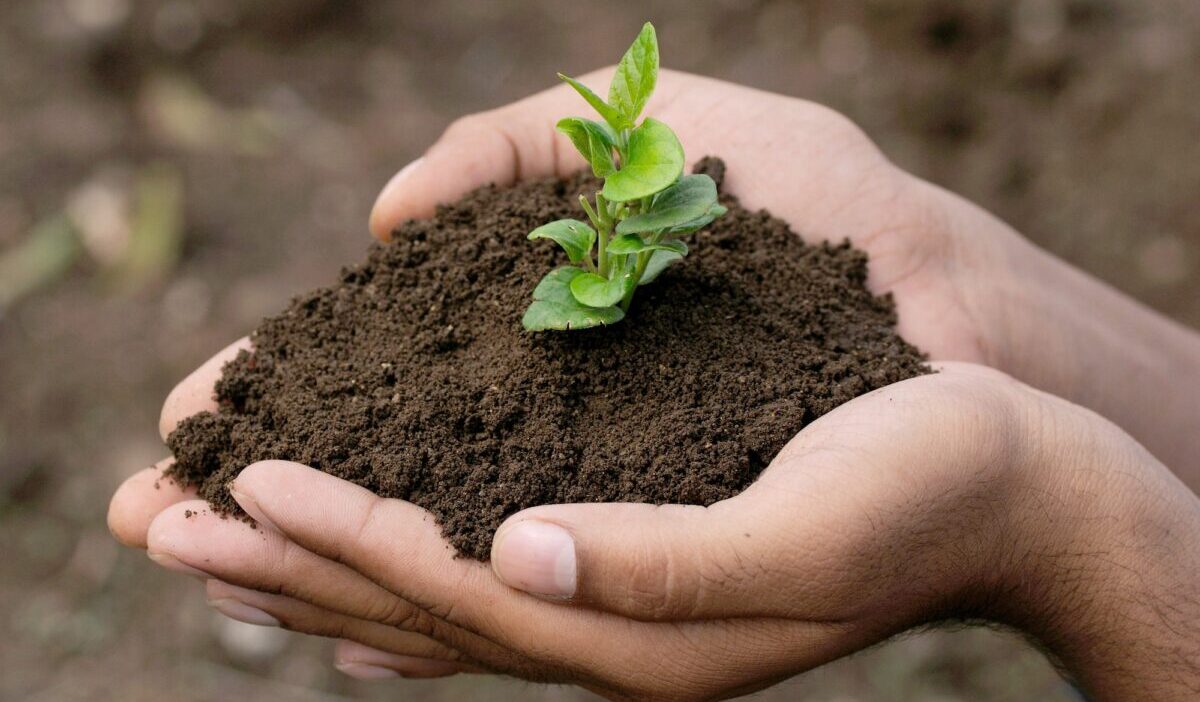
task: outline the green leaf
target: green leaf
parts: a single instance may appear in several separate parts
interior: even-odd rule
[[[619,110],[611,106],[586,86],[575,79],[559,72],[558,77],[576,90],[614,130],[620,130],[632,127],[632,122],[627,120]]]
[[[615,146],[616,136],[607,125],[582,118],[570,117],[559,120],[556,126],[557,130],[567,135],[578,150],[592,167],[593,172],[597,177],[604,178],[616,171],[612,152]]]
[[[655,196],[648,210],[628,218],[618,224],[617,232],[621,234],[631,234],[662,230],[687,224],[704,216],[717,202],[717,191],[714,181],[707,175],[698,174],[684,176],[675,183]]]
[[[655,88],[659,67],[659,52],[655,30],[652,24],[647,22],[620,61],[610,85],[608,103],[619,111],[631,124],[635,123]]]
[[[631,132],[627,150],[627,160],[618,171],[606,179],[602,192],[609,201],[622,202],[647,197],[665,189],[678,179],[683,170],[684,154],[682,146],[673,131],[665,124],[648,117],[644,122]]]
[[[618,237],[608,244],[607,251],[613,254],[634,254],[646,251],[672,251],[682,256],[687,256],[688,248],[684,242],[676,240],[665,241],[651,244],[645,241],[636,234],[625,234]]]
[[[653,253],[644,271],[641,279],[638,285],[646,285],[654,280],[668,267],[674,263],[682,259],[681,255],[672,251],[658,250]]]
[[[588,255],[597,237],[595,230],[587,224],[581,221],[573,219],[561,219],[541,226],[529,233],[527,238],[531,240],[544,238],[554,240],[565,250],[571,263],[577,263]]]
[[[679,235],[692,233],[703,228],[727,212],[727,209],[721,205],[717,204],[712,207],[702,216],[696,219],[668,229],[666,233],[673,235]]]
[[[570,289],[570,284],[575,278],[586,274],[581,269],[572,267],[560,267],[545,275],[533,292],[534,301],[527,309],[521,321],[525,329],[531,331],[580,329],[616,323],[624,317],[624,312],[616,306],[597,308],[584,306],[575,299]]]
[[[529,331],[562,330],[575,330],[614,324],[624,318],[624,313],[619,307],[613,306],[602,308],[587,307],[575,302],[567,304],[544,301],[534,301],[527,309],[522,319],[522,326]]]
[[[626,293],[636,285],[631,272],[627,271],[615,271],[611,279],[592,273],[585,272],[573,278],[570,283],[570,292],[578,302],[589,307],[598,308],[604,308],[614,305],[622,300]]]
[[[535,301],[544,301],[560,303],[574,302],[569,285],[574,278],[585,273],[582,269],[570,266],[564,266],[555,269],[546,274],[535,288],[532,295]]]

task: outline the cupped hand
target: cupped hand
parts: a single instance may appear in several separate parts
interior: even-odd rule
[[[1137,658],[1112,630],[1118,628],[1156,657],[1176,644],[1153,650],[1152,621],[1128,608],[1139,601],[1151,613],[1166,605],[1196,562],[1194,498],[1137,444],[1100,417],[981,367],[952,363],[933,375],[911,379],[855,399],[803,429],[746,492],[708,507],[628,504],[555,505],[529,509],[510,518],[497,533],[490,565],[455,557],[429,513],[298,464],[275,461],[249,466],[230,490],[260,528],[208,514],[201,503],[183,501],[160,512],[148,529],[149,552],[164,563],[209,579],[209,598],[232,617],[355,641],[339,648],[339,665],[363,678],[489,670],[533,680],[577,683],[613,699],[711,699],[746,693],[865,647],[916,625],[948,618],[988,618],[1020,626],[1047,643],[1109,700],[1129,681],[1103,678],[1114,649]],[[1193,557],[1180,568],[1166,568],[1152,555],[1179,548]],[[1126,582],[1131,571],[1156,586],[1147,593]],[[1183,544],[1159,540],[1163,531],[1179,534]]]
[[[114,495],[109,518],[114,535],[171,568],[204,576],[212,605],[236,618],[350,640],[338,646],[339,667],[362,677],[439,675],[494,669],[540,680],[573,680],[614,697],[671,696],[670,690],[720,695],[752,689],[868,644],[923,619],[974,611],[1014,568],[1024,530],[1002,531],[1022,520],[982,499],[983,486],[1052,495],[1029,480],[1026,460],[979,462],[980,456],[1019,458],[1024,450],[987,426],[1012,427],[1012,395],[1038,397],[1028,388],[978,369],[959,368],[862,397],[808,428],[745,495],[707,509],[626,505],[552,506],[520,514],[504,526],[496,541],[494,569],[452,558],[428,515],[407,504],[379,501],[330,477],[288,464],[254,465],[238,482],[248,510],[278,527],[254,530],[210,514],[191,492],[160,479],[162,464],[132,476]],[[713,153],[728,164],[725,188],[750,207],[767,207],[807,239],[849,239],[871,254],[870,285],[895,296],[902,334],[937,360],[971,360],[1007,367],[1029,379],[1050,378],[1030,362],[1012,364],[1013,314],[997,306],[997,290],[1012,286],[1012,261],[1031,257],[1032,247],[983,212],[894,168],[851,122],[818,105],[703,78],[665,71],[649,112],[674,126],[693,159]],[[558,116],[587,113],[573,93],[559,87],[518,103],[457,121],[425,156],[396,176],[379,198],[370,226],[382,239],[404,219],[423,216],[476,186],[575,171],[584,164],[552,126]],[[189,414],[213,408],[212,389],[222,364],[247,343],[244,339],[216,356],[172,392],[163,411],[163,434]],[[951,495],[1000,521],[973,523],[947,501]],[[278,505],[282,485],[322,500]],[[993,537],[1009,533],[1014,550],[1005,554]],[[983,444],[946,443],[948,430]],[[569,534],[575,573],[568,566],[563,533]],[[930,583],[917,578],[928,566],[940,574]],[[583,79],[597,86],[607,81],[607,71]],[[1054,358],[1073,357],[1047,342]],[[981,573],[977,563],[998,559]]]
[[[959,281],[971,279],[965,271],[930,264],[934,253],[948,247],[946,232],[926,204],[929,192],[890,164],[858,129],[838,114],[814,104],[685,74],[664,71],[648,111],[674,126],[693,160],[709,153],[723,157],[727,164],[726,188],[750,207],[768,207],[809,239],[851,239],[872,254],[871,281],[875,289],[896,294],[903,334],[937,358],[983,360],[984,353],[971,311],[972,296]],[[587,106],[564,85],[514,104],[457,121],[424,157],[397,175],[382,193],[371,217],[371,231],[384,240],[402,220],[431,215],[437,203],[452,201],[475,187],[491,182],[506,184],[520,179],[573,172],[585,165],[564,137],[554,130],[554,122],[563,115],[587,113]],[[194,498],[194,493],[160,478],[166,460],[131,477],[114,495],[109,517],[111,529],[123,543],[145,548],[149,524],[163,509]],[[213,358],[172,391],[164,407],[160,427],[164,438],[179,420],[196,412],[215,409],[212,390],[224,362],[249,343],[242,339]],[[609,79],[611,68],[583,78],[599,86]]]

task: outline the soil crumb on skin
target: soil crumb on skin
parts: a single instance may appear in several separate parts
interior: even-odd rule
[[[486,560],[495,528],[508,516],[526,507],[550,503],[610,501],[711,504],[745,489],[788,441],[808,423],[859,394],[927,372],[921,352],[896,335],[893,303],[866,290],[867,256],[845,243],[809,245],[768,212],[749,212],[728,196],[721,196],[730,213],[690,239],[691,254],[638,292],[627,319],[612,327],[572,332],[526,333],[519,321],[541,276],[566,260],[550,241],[527,242],[526,233],[553,219],[578,216],[577,194],[594,190],[598,183],[582,175],[566,180],[537,180],[506,189],[485,186],[426,220],[402,224],[390,245],[374,245],[365,263],[342,271],[339,282],[297,297],[281,315],[266,319],[253,335],[254,352],[243,352],[226,366],[215,390],[220,410],[187,418],[167,440],[176,460],[169,474],[200,492],[220,514],[242,514],[225,487],[245,465],[270,458],[297,461],[359,484],[383,496],[408,500],[434,513],[449,542],[464,556]],[[721,181],[724,165],[708,158],[696,166]]]

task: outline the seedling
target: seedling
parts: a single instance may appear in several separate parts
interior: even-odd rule
[[[617,65],[606,102],[579,81],[560,73],[558,77],[573,87],[603,119],[603,123],[575,116],[558,121],[556,128],[567,135],[604,185],[591,199],[582,194],[579,201],[588,221],[562,219],[540,226],[528,235],[529,239],[552,239],[564,249],[571,264],[549,272],[533,290],[533,300],[521,322],[529,331],[580,329],[616,323],[623,319],[639,286],[652,282],[664,269],[686,256],[689,249],[681,237],[701,229],[727,211],[718,203],[715,182],[706,175],[682,175],[685,154],[677,137],[666,124],[649,117],[637,122],[655,87],[659,68],[659,53],[654,27],[648,22]]]

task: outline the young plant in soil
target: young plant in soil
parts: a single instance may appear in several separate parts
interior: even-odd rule
[[[580,329],[616,323],[624,318],[639,285],[650,283],[667,267],[686,256],[689,248],[681,238],[706,226],[727,211],[718,203],[715,182],[706,174],[683,175],[684,151],[677,137],[666,124],[649,117],[637,122],[655,87],[659,66],[659,53],[654,27],[647,22],[617,66],[606,102],[579,81],[559,73],[559,77],[573,87],[603,118],[603,123],[576,116],[559,120],[557,129],[567,135],[603,183],[592,199],[580,194],[579,202],[588,220],[560,219],[535,228],[528,239],[552,239],[564,249],[571,264],[551,271],[534,287],[533,301],[522,318],[524,328],[531,331]]]

